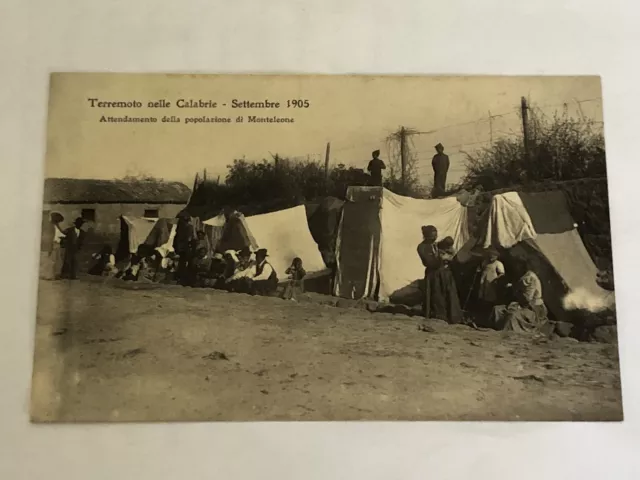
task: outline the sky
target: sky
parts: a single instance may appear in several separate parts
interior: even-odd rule
[[[503,136],[519,135],[521,131],[520,100],[524,95],[533,109],[546,115],[566,109],[571,116],[584,116],[601,123],[603,119],[600,81],[598,77],[500,77],[302,76],[61,73],[51,75],[47,132],[46,176],[109,179],[141,174],[192,184],[194,175],[206,168],[209,177],[225,177],[227,165],[237,158],[252,160],[271,159],[272,154],[324,161],[327,141],[331,143],[330,163],[365,168],[373,150],[380,149],[382,159],[388,162],[397,158],[394,147],[386,142],[387,137],[402,125],[424,133],[410,137],[409,148],[417,160],[416,167],[422,181],[428,184],[432,178],[431,161],[435,144],[442,142],[452,161],[448,182],[455,183],[464,173],[464,152],[472,152]],[[231,109],[233,99],[241,101],[280,101],[279,109]],[[121,117],[126,116],[157,117],[158,123],[119,123],[99,122],[102,117]],[[290,117],[295,123],[248,123],[248,115]],[[142,108],[119,108],[91,106],[90,98],[103,102],[142,102]],[[176,108],[178,99],[217,102],[217,108]],[[230,117],[231,123],[185,123],[184,118],[203,117]],[[287,100],[309,100],[308,108],[286,108]],[[164,100],[172,103],[169,108],[149,108],[147,103]],[[182,123],[162,123],[162,116],[180,116]],[[243,124],[234,122],[239,115],[245,116]]]

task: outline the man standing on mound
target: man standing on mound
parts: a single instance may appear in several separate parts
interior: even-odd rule
[[[450,164],[449,157],[444,152],[443,144],[439,143],[435,147],[437,152],[432,159],[432,165],[434,173],[434,183],[432,195],[435,198],[441,197],[445,195],[446,187],[446,179]]]
[[[386,166],[383,161],[379,158],[380,150],[376,150],[372,152],[372,159],[369,163],[367,169],[369,171],[371,179],[371,185],[376,186],[382,186],[382,170],[386,169]]]

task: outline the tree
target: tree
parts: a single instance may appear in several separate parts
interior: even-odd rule
[[[525,155],[522,137],[502,138],[488,147],[467,155],[466,162],[467,173],[460,186],[469,189],[479,186],[486,190],[494,190],[519,185],[548,181],[562,181],[606,176],[604,138],[602,132],[597,129],[594,121],[569,117],[567,113],[556,114],[550,119],[536,114],[531,109],[530,118],[530,149],[529,156]]]

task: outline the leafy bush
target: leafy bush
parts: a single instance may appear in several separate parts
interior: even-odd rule
[[[227,207],[238,209],[247,214],[258,214],[293,206],[327,196],[344,198],[348,187],[369,185],[370,177],[363,170],[341,164],[330,169],[328,179],[325,175],[324,165],[309,160],[293,161],[275,155],[273,160],[251,161],[244,159],[236,159],[228,167],[228,172],[224,183],[205,181],[198,184],[192,196],[189,208],[192,214],[198,215],[201,211],[208,213]],[[397,193],[415,192],[419,184],[416,179],[408,183],[410,187],[404,190],[394,168],[390,168],[384,186]]]
[[[480,186],[487,191],[546,181],[563,181],[606,176],[605,150],[603,134],[596,128],[593,121],[569,117],[566,113],[554,115],[551,119],[535,115],[532,111],[528,156],[524,147],[522,137],[503,138],[488,147],[467,155],[466,163],[467,173],[462,182],[462,187],[469,188]]]

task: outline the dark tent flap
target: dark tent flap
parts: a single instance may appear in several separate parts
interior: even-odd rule
[[[537,234],[541,234],[560,233],[570,231],[574,229],[574,221],[570,214],[567,202],[563,191],[555,190],[557,191],[540,192],[536,193],[518,193],[523,204],[530,217],[533,227]]]

